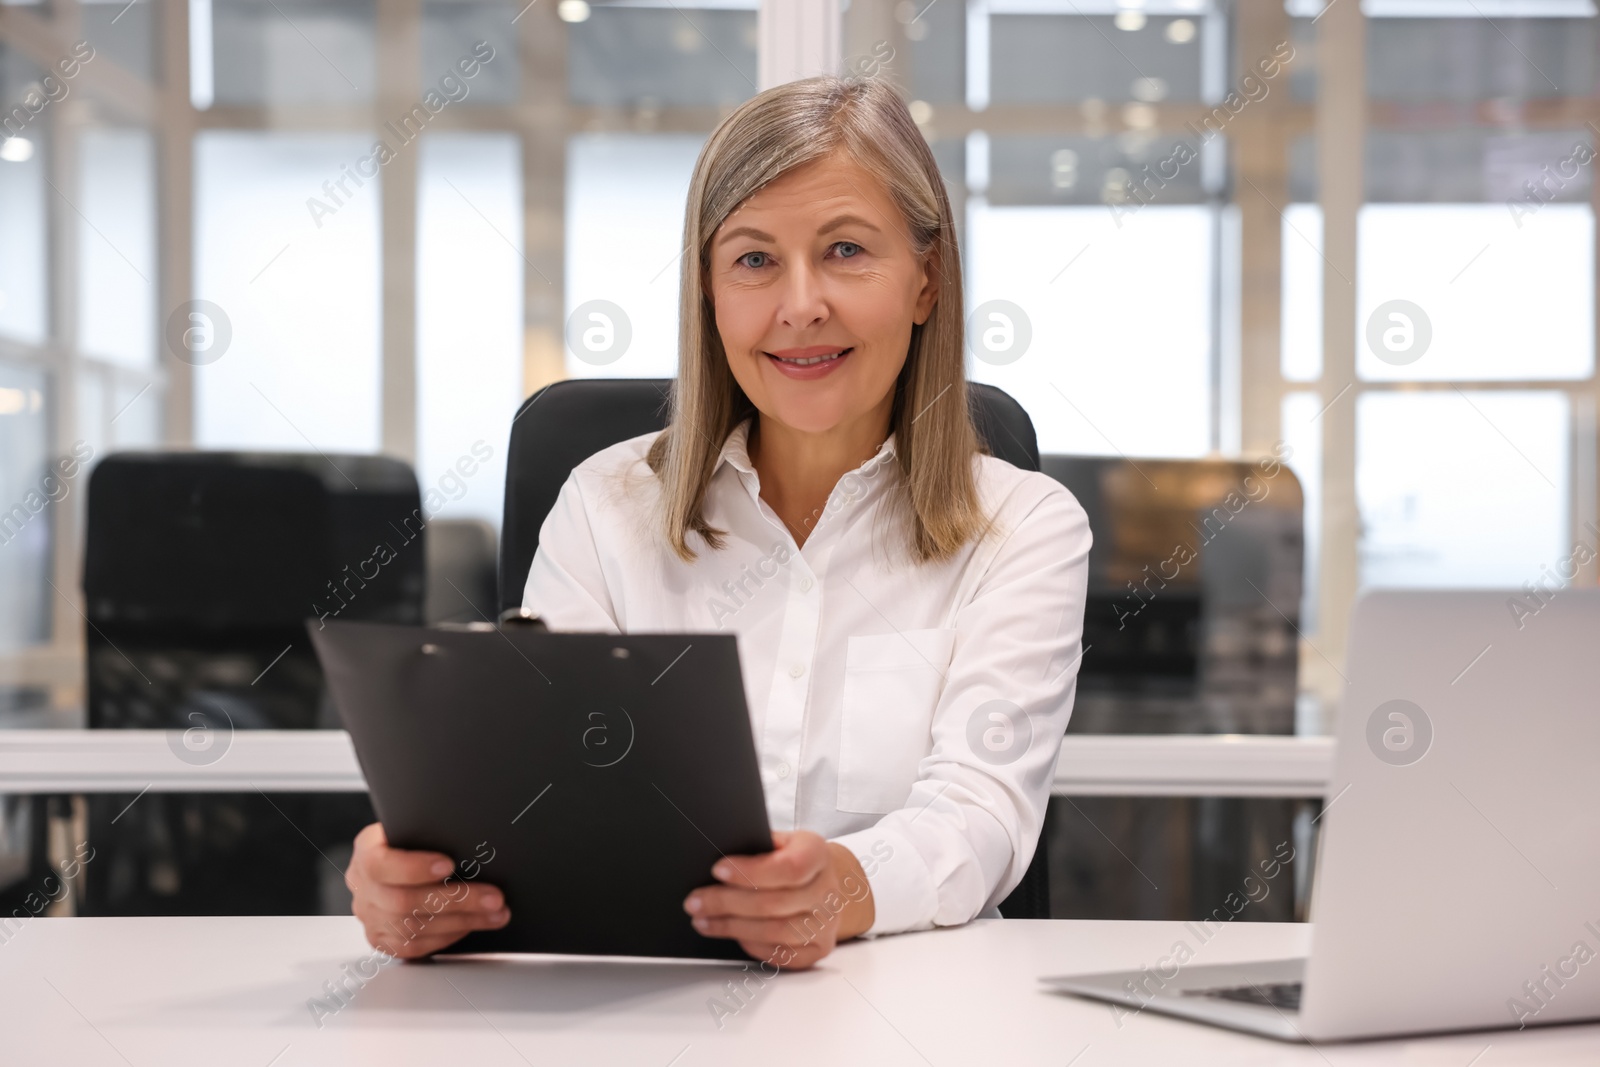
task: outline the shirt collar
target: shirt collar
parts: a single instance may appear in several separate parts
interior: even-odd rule
[[[748,453],[748,436],[753,423],[753,417],[747,417],[732,430],[725,441],[713,469],[713,475],[726,463],[738,471],[750,474],[756,473]],[[884,462],[895,453],[895,434],[891,432],[873,457],[862,464],[857,470]]]

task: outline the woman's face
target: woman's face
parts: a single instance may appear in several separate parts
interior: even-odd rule
[[[855,425],[865,418],[887,420],[895,381],[907,357],[912,326],[928,320],[938,291],[931,262],[914,252],[904,218],[880,181],[841,151],[788,172],[751,196],[720,226],[712,238],[707,283],[717,326],[733,375],[762,416],[803,432],[820,434]]]

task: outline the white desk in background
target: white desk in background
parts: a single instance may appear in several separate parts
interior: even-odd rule
[[[366,789],[348,734],[341,730],[293,731],[238,731],[217,739],[209,762],[184,762],[171,749],[175,732],[152,730],[0,729],[0,794],[41,793],[260,791],[346,792]],[[1054,787],[1057,796],[1209,796],[1311,798],[1324,796],[1332,764],[1333,738],[1260,735],[1069,735],[1062,744]]]
[[[372,958],[356,921],[346,917],[35,918],[0,946],[0,1062],[21,1067],[67,1064],[77,1067],[304,1067],[308,1065],[545,1065],[892,1067],[1186,1065],[1405,1065],[1409,1067],[1526,1067],[1600,1064],[1600,1024],[1338,1045],[1295,1046],[1143,1013],[1119,1019],[1104,1005],[1040,991],[1034,978],[1047,973],[1120,969],[1155,963],[1181,938],[1190,938],[1197,964],[1303,954],[1310,930],[1303,925],[1239,923],[1199,946],[1182,923],[987,920],[956,928],[846,944],[817,969],[758,982],[742,1008],[727,993],[728,980],[747,977],[738,967],[525,957],[364,967],[375,976],[363,986],[347,978],[346,1005],[331,1011],[326,987]]]

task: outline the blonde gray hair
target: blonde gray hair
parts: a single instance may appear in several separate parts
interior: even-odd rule
[[[785,83],[747,100],[716,128],[699,154],[689,188],[685,224],[681,282],[678,374],[673,392],[670,425],[652,444],[646,460],[661,484],[664,531],[676,554],[688,562],[696,557],[687,535],[696,531],[714,550],[723,548],[725,531],[712,528],[703,516],[704,497],[725,439],[742,420],[757,413],[729,368],[705,285],[711,239],[725,220],[755,192],[787,172],[840,150],[879,179],[899,208],[914,253],[928,257],[938,297],[927,322],[912,327],[907,360],[896,383],[891,419],[897,465],[904,478],[901,497],[914,558],[923,562],[947,559],[986,529],[975,484],[973,456],[983,450],[970,416],[964,362],[961,266],[950,202],[931,150],[902,98],[880,79],[821,76]]]

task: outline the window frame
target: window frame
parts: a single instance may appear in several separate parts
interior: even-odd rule
[[[1561,390],[1571,403],[1570,532],[1575,539],[1596,516],[1600,485],[1595,439],[1600,421],[1600,371],[1580,380],[1372,382],[1357,377],[1356,220],[1364,202],[1363,157],[1367,130],[1397,127],[1405,118],[1394,106],[1366,99],[1367,16],[1357,2],[1324,6],[1314,23],[1316,76],[1316,99],[1296,100],[1287,83],[1240,113],[1227,129],[1231,178],[1220,201],[1238,235],[1225,268],[1243,280],[1219,312],[1212,420],[1214,444],[1221,455],[1267,454],[1284,436],[1279,414],[1289,393],[1315,392],[1323,405],[1320,543],[1314,637],[1301,643],[1301,687],[1337,706],[1350,612],[1359,586],[1359,518],[1355,481],[1357,399],[1369,392],[1408,390]],[[197,111],[190,100],[189,0],[150,0],[156,9],[154,80],[142,79],[103,54],[84,67],[75,85],[105,120],[148,127],[156,135],[158,308],[173,308],[193,296],[193,142],[199,131],[369,129],[414,101],[420,81],[422,0],[385,0],[375,6],[379,79],[371,106],[217,106]],[[573,133],[613,130],[709,133],[723,116],[718,108],[668,107],[643,110],[568,105],[565,30],[554,3],[526,7],[516,20],[521,88],[516,102],[446,110],[437,117],[439,130],[498,130],[516,134],[522,144],[524,292],[524,393],[564,376],[564,206],[567,138]],[[47,198],[49,335],[38,345],[0,337],[0,360],[48,370],[53,450],[64,456],[79,437],[79,394],[89,374],[154,392],[161,398],[163,444],[183,448],[193,441],[193,369],[164,352],[148,371],[119,366],[83,354],[76,335],[77,269],[73,254],[81,221],[61,194]],[[401,153],[385,170],[383,206],[381,442],[385,454],[416,459],[416,153]],[[1315,138],[1318,200],[1323,212],[1322,374],[1312,382],[1285,380],[1281,366],[1283,212],[1290,203],[1289,148],[1303,134]],[[847,20],[839,0],[758,0],[758,56],[760,87],[873,52],[873,44],[902,29],[892,0],[856,0]],[[0,658],[0,671],[19,683],[51,686],[61,707],[81,690],[83,627],[77,601],[81,564],[80,510],[64,506],[52,512],[54,605],[50,643]],[[970,84],[978,68],[970,48],[985,46],[989,0],[967,0],[969,99],[936,108],[938,137],[961,137],[973,132],[1057,135],[1084,132],[1087,121],[1077,103],[993,104]],[[0,42],[44,68],[65,54],[82,26],[79,0],[58,0],[47,8],[0,5]],[[1227,37],[1228,69],[1238,75],[1292,36],[1284,0],[1233,0]],[[56,188],[70,194],[77,165],[77,108],[52,112],[45,171]],[[1567,95],[1514,116],[1519,128],[1557,131],[1600,119],[1600,99]],[[1208,105],[1153,103],[1156,134],[1182,132]],[[1112,135],[1130,128],[1113,108],[1096,123]],[[1575,581],[1592,585],[1600,576],[1600,561],[1589,561]],[[1485,104],[1475,120],[1486,126],[1509,122]],[[1600,181],[1593,181],[1589,205],[1600,217]],[[953,189],[957,217],[965,219],[964,188]]]

